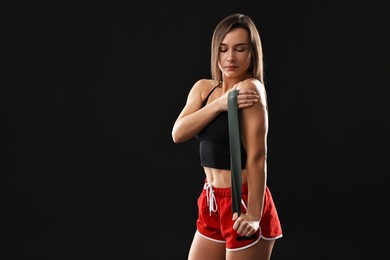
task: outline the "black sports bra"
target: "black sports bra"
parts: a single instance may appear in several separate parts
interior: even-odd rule
[[[199,150],[201,165],[205,167],[208,167],[220,169],[230,169],[230,151],[229,142],[228,119],[227,111],[225,111],[216,116],[216,118],[212,121],[200,132],[196,136],[196,138],[199,142]],[[241,168],[244,169],[246,168],[246,161],[247,155],[242,143],[241,141],[241,161],[242,163]],[[219,85],[216,85],[210,92],[202,103],[202,108],[206,105],[209,98],[212,93]]]

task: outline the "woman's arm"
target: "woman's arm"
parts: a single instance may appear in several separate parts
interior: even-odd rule
[[[257,91],[259,95],[259,102],[255,103],[252,107],[242,110],[242,119],[241,134],[243,142],[247,155],[247,161],[246,165],[248,192],[247,212],[240,220],[235,223],[234,227],[239,234],[250,236],[258,229],[260,220],[262,214],[264,197],[267,179],[267,142],[268,122],[267,103],[265,89],[263,85],[257,80],[244,81],[240,86],[240,89],[247,88],[252,89]],[[249,230],[248,226],[252,227]]]
[[[183,109],[176,120],[173,127],[172,132],[172,138],[175,143],[180,143],[188,140],[192,138],[197,134],[224,109],[223,105],[220,101],[220,99],[217,99],[206,106],[202,107],[202,101],[203,103],[202,94],[207,95],[213,85],[211,80],[205,80],[203,79],[196,82],[190,91],[188,95],[186,103]]]
[[[229,91],[233,90],[237,86],[241,84],[239,83],[235,84],[232,88],[216,99],[207,104],[206,106],[202,107],[203,100],[217,83],[213,80],[201,79],[195,83],[190,91],[185,105],[175,122],[173,127],[172,134],[173,141],[176,143],[184,142],[192,138],[197,134],[211,121],[220,113],[227,110],[227,98]],[[238,109],[245,109],[258,102],[257,90],[241,89],[240,87],[238,98]]]

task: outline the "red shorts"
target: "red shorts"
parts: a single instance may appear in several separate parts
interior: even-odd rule
[[[260,228],[252,237],[239,236],[233,228],[231,197],[231,188],[218,188],[212,187],[206,182],[203,190],[198,199],[198,218],[196,222],[197,227],[197,231],[201,236],[216,242],[226,243],[226,251],[235,251],[247,248],[257,243],[261,239],[272,240],[282,237],[282,231],[281,226],[274,202],[268,187],[266,187],[264,199],[263,213],[260,222]],[[242,214],[246,214],[246,208],[248,193],[247,185],[245,183],[242,187]]]

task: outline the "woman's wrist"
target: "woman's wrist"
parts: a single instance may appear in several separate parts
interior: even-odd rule
[[[251,219],[249,220],[256,221],[260,221],[261,216],[260,215],[259,213],[253,213],[249,211],[246,211],[248,212],[244,215],[246,215]]]

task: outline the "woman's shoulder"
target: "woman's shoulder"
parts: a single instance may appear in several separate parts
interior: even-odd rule
[[[252,89],[256,90],[255,89],[259,90],[261,89],[265,89],[264,85],[261,82],[261,81],[255,78],[249,78],[247,79],[246,79],[241,82],[240,83],[239,87],[241,88]]]
[[[218,82],[216,80],[208,79],[202,78],[204,79],[200,79],[195,82],[194,87],[206,89],[210,89],[218,85]]]
[[[261,94],[265,93],[265,87],[261,82],[261,81],[255,78],[248,78],[240,83],[239,88],[244,89],[249,89],[257,91],[260,95]]]
[[[255,78],[250,78],[241,82],[239,86],[240,89],[250,89],[255,91],[258,93],[259,97],[261,103],[266,104],[267,102],[267,98],[265,86],[263,85],[261,81]]]
[[[206,95],[215,87],[219,84],[218,83],[216,80],[208,79],[199,79],[198,82],[197,80],[193,86],[193,89],[195,89],[204,95],[206,92]]]

